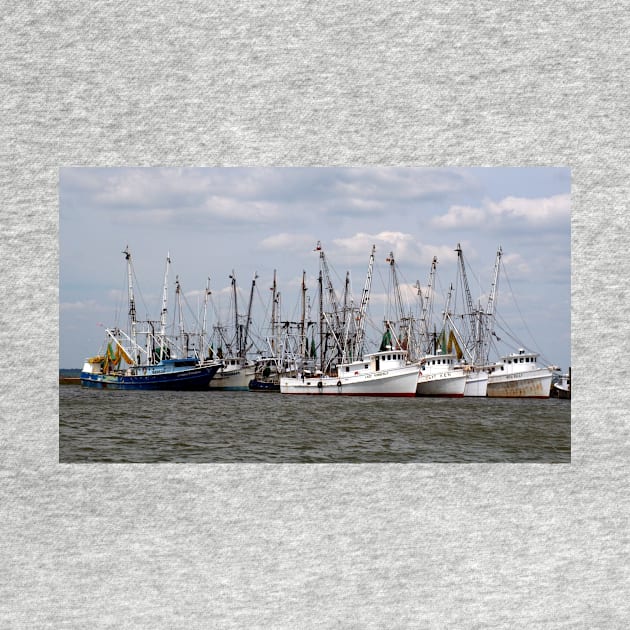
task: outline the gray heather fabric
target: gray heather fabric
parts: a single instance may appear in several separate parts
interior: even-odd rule
[[[628,2],[445,3],[440,2],[346,3],[181,3],[168,0],[152,5],[136,2],[5,3],[0,29],[2,281],[0,600],[1,628],[182,627],[365,628],[452,627],[622,628],[629,622],[626,362],[628,346],[625,212],[629,193]],[[58,465],[57,294],[58,167],[70,165],[569,165],[573,174],[573,374],[572,463],[568,465]]]

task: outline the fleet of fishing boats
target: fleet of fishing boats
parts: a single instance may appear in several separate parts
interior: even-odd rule
[[[426,288],[416,282],[417,300],[413,307],[403,299],[393,252],[388,255],[392,309],[382,323],[381,346],[370,351],[367,330],[375,255],[374,245],[369,258],[365,283],[358,303],[352,297],[348,272],[343,292],[335,291],[326,255],[318,241],[317,317],[313,317],[313,305],[307,300],[306,273],[302,274],[300,315],[295,322],[279,319],[280,296],[274,271],[271,302],[270,333],[264,340],[264,349],[252,342],[252,308],[257,277],[253,277],[246,312],[239,312],[236,274],[231,274],[231,315],[229,324],[218,318],[210,331],[206,323],[210,286],[206,287],[201,320],[191,332],[184,323],[184,297],[178,277],[175,283],[175,316],[169,320],[168,299],[170,256],[166,260],[160,317],[155,320],[139,320],[137,314],[132,257],[128,247],[124,251],[127,267],[128,320],[126,327],[107,328],[102,352],[86,360],[79,377],[83,387],[118,389],[224,390],[274,392],[284,394],[370,396],[507,397],[548,398],[553,391],[570,398],[570,379],[559,379],[557,366],[539,366],[539,354],[521,349],[490,361],[495,333],[497,290],[503,250],[498,248],[490,291],[484,307],[474,304],[468,283],[463,251],[458,243],[458,293],[464,296],[462,312],[456,313],[452,305],[453,284],[448,292],[439,325],[433,315],[437,258],[433,259]]]

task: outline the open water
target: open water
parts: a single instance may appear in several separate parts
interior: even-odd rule
[[[62,463],[94,462],[283,463],[496,462],[569,463],[571,454],[571,424],[570,401],[562,400],[463,398],[459,399],[290,396],[277,393],[108,391],[85,389],[75,385],[60,385],[59,426],[59,458]]]

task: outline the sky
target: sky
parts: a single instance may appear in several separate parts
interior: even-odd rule
[[[167,255],[171,261],[168,285],[170,315],[174,315],[175,278],[180,279],[187,321],[202,318],[203,298],[208,281],[211,293],[207,314],[207,327],[230,318],[231,274],[235,275],[239,289],[239,312],[247,307],[253,276],[257,274],[252,313],[254,333],[263,337],[269,320],[272,279],[276,269],[282,319],[299,319],[301,275],[306,271],[307,292],[315,319],[320,242],[328,263],[333,286],[340,296],[349,270],[353,297],[358,304],[364,286],[372,244],[376,249],[369,312],[371,324],[368,331],[370,343],[378,344],[380,324],[390,311],[392,299],[390,267],[386,260],[393,252],[403,298],[417,307],[417,280],[425,294],[434,255],[438,259],[433,302],[438,327],[450,283],[458,284],[457,245],[462,245],[472,299],[485,307],[491,287],[497,248],[503,249],[496,304],[500,342],[496,352],[512,352],[521,347],[541,353],[542,362],[555,364],[566,371],[570,365],[570,170],[563,167],[507,168],[318,167],[186,168],[95,168],[73,167],[60,169],[60,368],[81,368],[86,357],[100,353],[105,337],[105,327],[124,326],[127,317],[125,247],[132,253],[138,318],[159,319]],[[451,309],[463,304],[462,293],[455,288]]]

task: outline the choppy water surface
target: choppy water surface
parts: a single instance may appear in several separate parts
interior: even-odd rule
[[[570,463],[570,400],[489,399],[387,398],[292,396],[273,393],[232,392],[138,392],[89,390],[76,386],[60,385],[59,449],[61,462],[155,462],[224,463],[233,462],[305,463],[465,462],[527,462]]]

